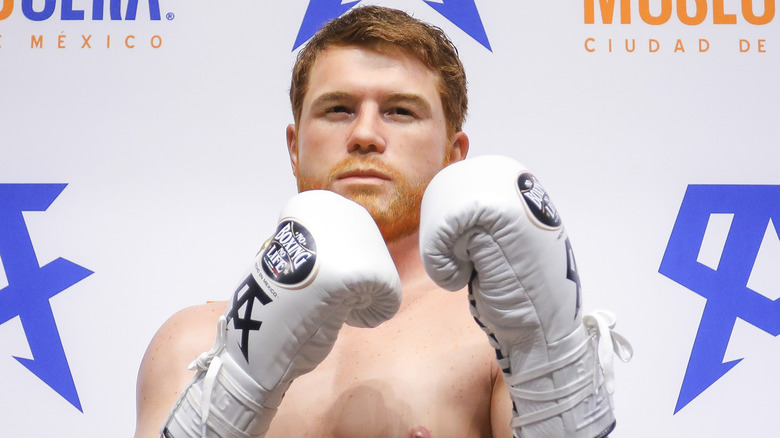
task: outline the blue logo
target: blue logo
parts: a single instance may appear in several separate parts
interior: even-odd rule
[[[74,9],[73,0],[61,0],[60,5],[60,20],[65,21],[84,21],[88,15],[93,21],[100,21],[104,19],[105,0],[93,0],[91,10]],[[45,0],[36,2],[32,0],[21,0],[21,9],[24,16],[28,19],[34,21],[41,21],[48,20],[53,17],[58,4],[57,0]],[[122,0],[108,0],[109,15],[111,20],[122,20]],[[124,20],[132,21],[136,20],[138,5],[138,0],[127,0],[126,4]],[[148,0],[149,16],[150,20],[157,21],[161,19],[159,0]],[[0,21],[11,15],[14,5],[14,0],[0,0]]]
[[[749,288],[748,284],[765,235],[772,231],[777,235],[780,221],[780,186],[748,185],[690,185],[687,190],[659,269],[660,273],[705,298],[706,303],[675,409],[675,414],[707,389],[743,359],[723,362],[733,328],[738,318],[774,336],[780,335],[780,301],[771,299]],[[711,215],[733,215],[716,269],[705,265],[697,261]],[[774,224],[774,230],[769,229],[769,224]]]
[[[0,255],[9,285],[0,290],[0,325],[18,316],[21,321],[33,359],[14,358],[75,407],[83,412],[70,369],[62,344],[49,300],[56,295],[90,275],[91,271],[62,258],[57,259],[43,266],[39,265],[23,215],[23,211],[45,211],[65,188],[67,184],[0,184]]]
[[[492,51],[488,38],[474,0],[444,0],[440,2],[423,0],[427,4],[487,49]],[[344,4],[339,0],[310,0],[293,48],[294,51],[309,39],[326,23],[332,19],[336,18],[362,1],[358,0]]]

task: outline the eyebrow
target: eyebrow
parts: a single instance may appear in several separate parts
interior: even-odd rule
[[[389,103],[406,103],[416,107],[418,110],[423,111],[429,114],[431,113],[431,106],[429,102],[425,98],[420,95],[412,93],[391,93],[386,101]]]
[[[311,103],[311,107],[315,108],[323,106],[336,102],[340,102],[353,100],[353,95],[345,91],[331,91],[323,94],[319,96]]]

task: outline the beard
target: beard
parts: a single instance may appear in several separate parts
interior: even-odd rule
[[[426,180],[413,181],[391,167],[378,160],[370,158],[357,158],[353,156],[348,156],[332,168],[325,177],[317,177],[306,175],[298,175],[297,183],[299,192],[310,190],[321,189],[334,191],[333,184],[340,174],[355,170],[370,170],[379,172],[389,177],[394,183],[389,193],[385,193],[382,189],[368,186],[347,187],[337,193],[357,203],[365,208],[375,221],[385,241],[389,243],[410,235],[418,231],[420,220],[420,210],[423,194],[430,181]]]

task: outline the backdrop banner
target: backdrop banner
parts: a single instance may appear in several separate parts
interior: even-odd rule
[[[635,346],[634,360],[616,365],[617,438],[777,436],[780,424],[777,412],[780,318],[780,146],[780,25],[775,0],[595,0],[544,2],[469,0],[281,1],[85,0],[0,0],[0,384],[0,437],[76,437],[133,436],[136,375],[147,344],[164,321],[181,308],[226,298],[275,223],[279,209],[297,191],[286,151],[285,127],[293,121],[288,94],[292,65],[300,47],[324,21],[352,8],[374,3],[399,8],[444,29],[458,47],[468,73],[470,109],[465,128],[471,139],[470,156],[503,153],[533,169],[561,211],[578,260],[586,311],[604,307],[618,314],[618,330]]]

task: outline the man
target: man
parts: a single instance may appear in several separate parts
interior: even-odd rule
[[[343,326],[330,354],[312,371],[294,380],[271,423],[266,437],[510,437],[513,404],[496,360],[496,352],[470,314],[466,291],[446,293],[425,273],[419,249],[420,202],[427,185],[442,168],[467,157],[469,139],[461,130],[467,107],[465,74],[454,46],[440,30],[420,22],[399,11],[370,6],[357,8],[323,28],[298,55],[290,92],[295,124],[287,127],[287,140],[292,168],[300,191],[327,189],[353,200],[367,209],[380,229],[401,281],[403,298],[396,316],[372,330]],[[225,313],[226,302],[201,305],[180,311],[164,324],[150,344],[139,371],[136,438],[158,437],[160,426],[192,374],[186,370],[187,364],[212,345],[218,317]]]

